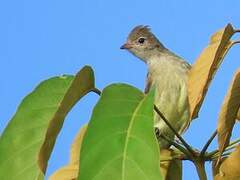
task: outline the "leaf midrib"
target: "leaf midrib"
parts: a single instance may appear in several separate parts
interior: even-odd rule
[[[146,95],[137,106],[133,113],[132,117],[130,121],[129,128],[127,129],[127,133],[125,141],[123,153],[122,168],[122,180],[125,180],[125,167],[127,156],[127,150],[130,137],[130,134],[132,129],[133,123],[136,118],[135,118],[137,115],[137,111],[138,113],[139,109],[144,101],[146,97]]]

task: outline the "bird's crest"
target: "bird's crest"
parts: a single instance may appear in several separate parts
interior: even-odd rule
[[[149,26],[138,25],[140,26],[136,26],[130,33],[128,39],[133,40],[134,40],[142,36],[145,37],[153,36],[152,35],[151,30]]]

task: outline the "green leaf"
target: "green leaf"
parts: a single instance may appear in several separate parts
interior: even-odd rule
[[[43,82],[30,94],[24,98],[17,111],[0,138],[0,180],[28,180],[43,179],[47,167],[47,163],[56,140],[56,138],[63,124],[64,118],[78,100],[90,91],[94,89],[94,75],[92,69],[86,65],[75,77],[67,75],[59,77],[52,78]]]
[[[146,97],[142,92],[135,88],[124,84],[114,84],[105,88],[99,101],[95,107],[86,133],[83,142],[81,150],[79,175],[78,179],[83,180],[161,180],[159,148],[154,132],[153,121],[153,107],[154,91],[151,91]]]

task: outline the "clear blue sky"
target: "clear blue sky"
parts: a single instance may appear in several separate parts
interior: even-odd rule
[[[198,1],[188,0],[182,1],[165,0],[131,1],[123,0],[119,1],[83,0],[71,0],[67,1],[59,0],[43,0],[39,1],[25,0],[9,0],[0,2],[0,78],[0,132],[2,132],[7,123],[13,115],[18,105],[26,94],[32,91],[39,82],[50,77],[62,74],[73,74],[86,64],[90,65],[95,69],[97,87],[101,89],[112,82],[121,82],[128,83],[142,89],[144,88],[146,69],[146,65],[127,52],[118,49],[125,40],[128,33],[134,26],[141,24],[151,26],[152,30],[167,47],[192,63],[207,44],[210,36],[213,32],[224,26],[229,22],[240,28],[240,1],[228,0],[204,0]],[[189,130],[184,136],[194,147],[201,148],[215,128],[218,111],[234,71],[240,66],[240,47],[235,47],[231,51],[222,65],[210,89],[198,119],[193,122]],[[48,175],[68,162],[69,149],[73,138],[82,124],[87,122],[91,114],[91,110],[97,100],[97,95],[91,94],[84,98],[73,110],[68,116],[57,142],[49,164]],[[185,163],[184,180],[197,179],[195,170],[190,163]]]

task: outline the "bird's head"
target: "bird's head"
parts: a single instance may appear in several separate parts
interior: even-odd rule
[[[139,25],[141,26],[137,26],[132,30],[128,36],[127,41],[124,45],[121,46],[121,49],[126,49],[136,56],[145,61],[146,61],[151,57],[154,52],[154,50],[159,49],[159,50],[164,49],[164,47],[150,30],[151,29],[147,26],[145,26]]]

